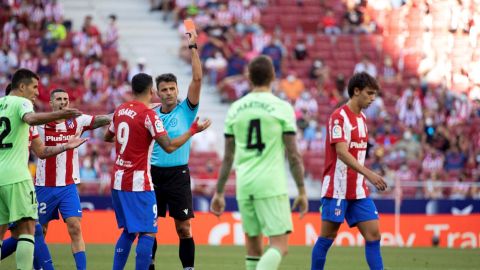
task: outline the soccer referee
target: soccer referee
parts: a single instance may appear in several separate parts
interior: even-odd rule
[[[194,270],[195,246],[191,230],[190,219],[194,217],[192,201],[192,196],[188,163],[191,141],[189,141],[172,153],[166,153],[159,145],[155,144],[151,162],[151,173],[156,195],[158,211],[158,216],[165,217],[167,208],[170,216],[174,218],[176,230],[180,240],[179,249],[179,255],[183,269]],[[197,35],[195,31],[187,33],[192,65],[192,79],[189,86],[187,98],[179,104],[177,100],[178,94],[177,80],[174,74],[162,74],[156,78],[157,93],[161,101],[161,106],[154,110],[162,120],[169,135],[174,138],[188,131],[198,112],[202,75],[202,68],[196,44]],[[155,240],[152,255],[152,263],[149,269],[154,269],[154,261],[157,244]]]

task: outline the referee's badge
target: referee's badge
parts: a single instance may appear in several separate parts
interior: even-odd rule
[[[332,129],[332,138],[334,139],[338,139],[342,137],[342,129],[340,125],[339,124],[339,120],[337,119],[335,120],[334,121],[334,125]]]

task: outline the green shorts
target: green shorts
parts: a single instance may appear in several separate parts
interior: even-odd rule
[[[26,218],[38,219],[37,206],[37,201],[32,180],[26,180],[21,182],[0,186],[0,226]]]
[[[279,196],[257,199],[238,200],[238,205],[242,220],[243,229],[246,234],[251,237],[260,235],[262,233],[267,237],[282,235],[292,232],[293,228],[290,205],[288,195],[279,195]]]

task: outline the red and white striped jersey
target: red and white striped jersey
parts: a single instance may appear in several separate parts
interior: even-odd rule
[[[325,168],[323,176],[322,193],[322,197],[342,199],[360,199],[365,198],[370,194],[363,175],[350,168],[338,158],[335,148],[335,144],[341,142],[347,143],[349,152],[362,166],[364,163],[367,149],[368,133],[365,114],[361,113],[358,115],[351,111],[346,104],[334,111],[330,117],[328,125],[326,141],[326,153]]]
[[[29,133],[29,147],[30,147],[33,140],[39,137],[39,135],[38,130],[36,126],[30,126]]]
[[[121,104],[116,110],[108,130],[115,138],[116,160],[114,166],[114,174],[111,185],[113,189],[125,191],[154,191],[150,171],[150,164],[151,156],[154,144],[154,138],[167,135],[162,120],[158,117],[154,111],[150,109],[142,103],[137,101],[132,101]]]
[[[74,148],[45,159],[38,159],[37,164],[35,186],[48,186],[50,187],[63,186],[73,184],[77,184],[80,182],[79,173],[78,148]],[[86,115],[82,115],[74,119],[69,119],[61,123],[52,122],[44,125],[37,126],[40,137],[44,142],[45,146],[50,146],[63,145],[78,132],[83,132],[92,129],[94,121],[94,116]]]

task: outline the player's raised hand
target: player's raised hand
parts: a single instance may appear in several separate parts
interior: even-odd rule
[[[199,123],[199,118],[197,117],[190,127],[190,132],[192,136],[197,133],[201,132],[206,129],[211,125],[211,121],[209,119],[203,120],[203,121]]]
[[[308,211],[308,199],[306,195],[306,194],[302,193],[304,194],[299,194],[295,199],[292,206],[292,210],[298,209],[300,215],[300,219],[304,217],[304,216]]]
[[[225,199],[223,194],[218,194],[216,191],[211,201],[210,207],[210,211],[216,216],[218,217],[223,214],[225,207]]]
[[[72,108],[64,108],[55,112],[61,116],[62,119],[66,119],[75,118],[81,115],[82,115],[82,111],[81,113],[78,109]]]
[[[386,190],[387,186],[387,184],[383,178],[379,175],[373,172],[367,178],[379,191],[383,191]]]
[[[74,137],[70,138],[66,144],[65,145],[66,149],[73,149],[78,147],[84,143],[89,139],[87,138],[81,138],[81,131],[78,131],[75,135]]]

